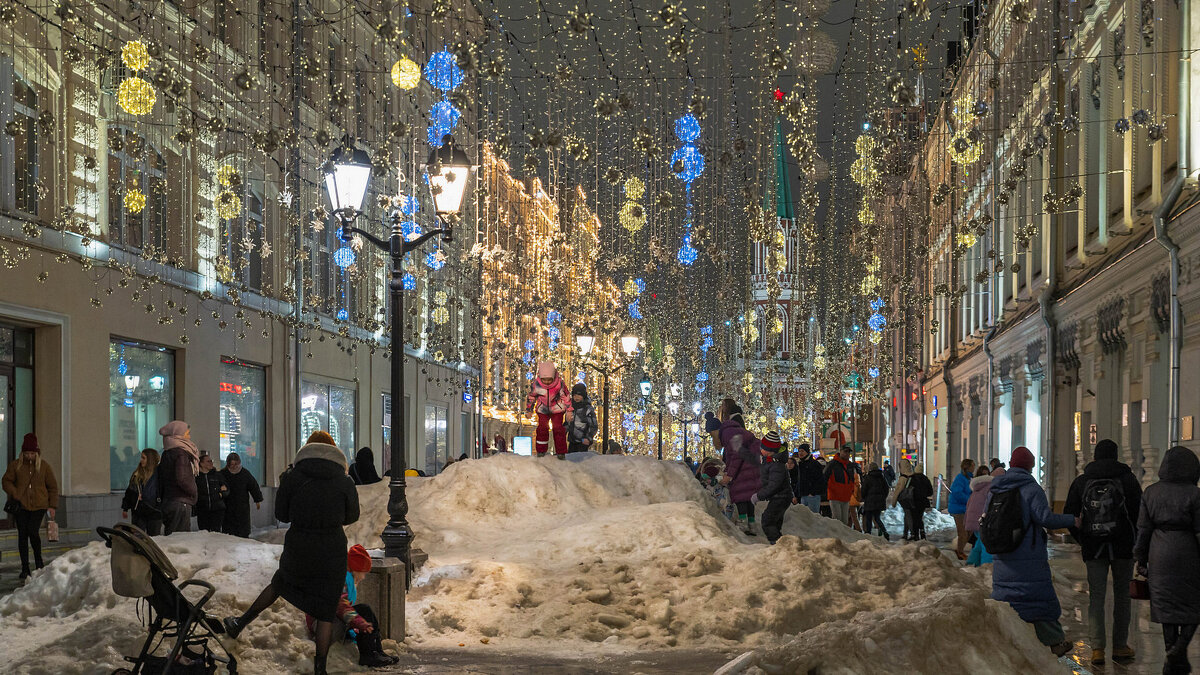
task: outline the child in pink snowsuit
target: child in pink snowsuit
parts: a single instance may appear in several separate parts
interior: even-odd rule
[[[570,406],[570,396],[566,386],[553,363],[547,361],[539,364],[537,375],[526,401],[527,411],[536,411],[538,419],[536,438],[536,455],[543,458],[547,453],[549,441],[549,426],[553,425],[555,453],[559,459],[564,459],[568,449],[566,430],[564,424],[564,414]]]

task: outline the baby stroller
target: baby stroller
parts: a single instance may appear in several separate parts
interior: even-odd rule
[[[111,567],[114,593],[126,597],[143,598],[147,601],[149,633],[138,656],[124,658],[135,665],[132,670],[124,668],[115,670],[113,674],[146,675],[210,675],[215,672],[218,663],[225,663],[229,674],[237,675],[237,662],[216,636],[225,631],[219,620],[206,614],[203,609],[215,592],[213,585],[203,580],[189,579],[175,586],[179,574],[163,551],[142,529],[127,523],[119,523],[112,528],[98,527],[97,532],[112,550]],[[182,591],[189,586],[198,586],[206,590],[204,595],[196,601],[189,600]],[[161,641],[174,638],[174,643],[166,657],[153,655]],[[223,657],[208,648],[210,638],[215,641]]]

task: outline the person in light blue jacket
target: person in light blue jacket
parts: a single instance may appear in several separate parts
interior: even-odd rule
[[[1000,492],[1015,489],[1020,493],[1026,530],[1021,545],[1009,553],[994,553],[993,588],[991,598],[1009,603],[1023,620],[1032,624],[1040,641],[1060,657],[1072,649],[1072,643],[1066,640],[1060,621],[1061,607],[1053,585],[1048,559],[1046,530],[1079,527],[1079,518],[1070,515],[1053,513],[1044,491],[1031,474],[1035,461],[1031,452],[1022,446],[1013,451],[1009,470],[992,481],[989,502]]]
[[[948,504],[948,511],[955,521],[957,529],[956,554],[959,560],[965,560],[967,556],[964,549],[969,535],[965,526],[965,513],[972,491],[970,486],[976,464],[974,460],[968,458],[961,461],[961,473],[956,476],[951,485]]]

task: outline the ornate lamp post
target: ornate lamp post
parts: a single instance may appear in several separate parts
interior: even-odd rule
[[[444,241],[452,241],[452,228],[466,194],[473,166],[464,152],[454,144],[451,136],[445,136],[442,147],[430,152],[426,169],[436,213],[442,226],[406,242],[401,228],[402,218],[399,212],[393,213],[390,235],[386,240],[352,225],[363,214],[361,209],[370,180],[371,165],[367,154],[346,141],[333,155],[326,176],[326,188],[335,213],[341,222],[341,239],[347,242],[355,233],[390,256],[391,387],[393,406],[390,428],[391,475],[388,508],[389,520],[382,533],[385,555],[403,560],[409,566],[409,551],[412,535],[407,519],[408,507],[406,495],[406,441],[404,357],[405,338],[404,317],[403,261],[406,254],[438,235]]]
[[[602,403],[604,418],[603,441],[602,454],[608,452],[609,436],[609,400],[610,396],[609,377],[618,372],[631,362],[631,357],[638,351],[639,339],[636,335],[627,335],[620,338],[622,351],[626,356],[626,360],[614,366],[601,366],[589,360],[585,361],[586,365],[602,375],[603,383],[603,392]],[[577,346],[585,357],[589,355],[595,347],[596,337],[585,329],[576,335]]]

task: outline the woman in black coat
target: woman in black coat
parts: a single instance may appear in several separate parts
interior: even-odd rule
[[[1186,650],[1200,623],[1200,534],[1200,460],[1189,448],[1177,446],[1167,450],[1159,471],[1160,481],[1148,487],[1143,493],[1138,521],[1134,555],[1138,571],[1147,577],[1150,590],[1150,613],[1152,621],[1162,624],[1166,653],[1163,674],[1191,673]]]
[[[923,516],[924,512],[930,507],[930,501],[934,492],[932,484],[928,477],[923,472],[923,465],[919,463],[915,466],[914,472],[908,481],[912,488],[911,493],[912,497],[911,508],[905,507],[912,522],[913,540],[925,539],[926,535]]]
[[[263,611],[281,597],[300,610],[316,619],[316,652],[314,666],[314,675],[325,675],[327,657],[337,616],[336,612],[345,582],[347,542],[343,528],[359,518],[358,490],[347,474],[348,464],[344,454],[335,446],[327,433],[318,431],[313,434],[297,456],[293,469],[284,474],[276,494],[275,511],[277,520],[292,524],[286,533],[278,570],[270,583],[241,617],[227,617],[224,622],[227,633],[233,639]]]
[[[204,531],[220,532],[225,518],[226,508],[225,500],[229,493],[228,487],[220,471],[215,471],[212,456],[206,453],[201,455],[199,462],[199,472],[195,478],[197,486],[197,495],[196,512],[198,528]]]
[[[251,531],[251,519],[249,502],[252,497],[257,507],[264,500],[259,484],[250,472],[243,469],[238,453],[229,453],[226,460],[226,466],[221,472],[222,477],[228,487],[228,491],[222,529],[224,533],[248,539]]]
[[[873,526],[878,526],[881,535],[886,539],[890,539],[881,518],[881,514],[885,510],[889,488],[885,475],[873,461],[869,466],[868,471],[862,480],[861,495],[865,534],[871,534]]]

